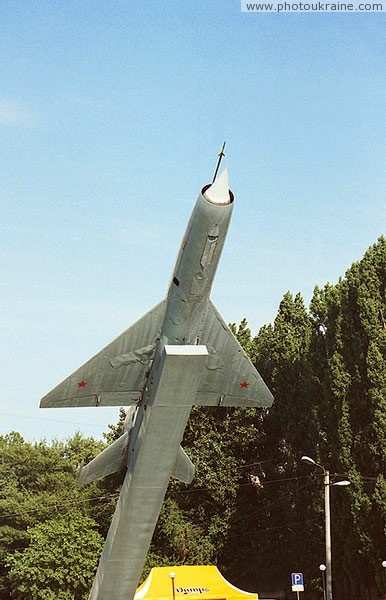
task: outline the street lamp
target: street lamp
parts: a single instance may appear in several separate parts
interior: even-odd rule
[[[382,564],[383,569],[385,569],[384,571],[385,577],[384,579],[386,580],[386,560],[383,560],[381,564]],[[386,599],[386,594],[385,597]]]
[[[172,594],[173,600],[175,600],[175,588],[174,581],[176,576],[175,572],[170,572],[169,576],[170,576],[172,584]]]
[[[330,487],[334,485],[345,486],[350,485],[350,481],[346,480],[342,480],[337,482],[330,482],[330,473],[324,467],[308,456],[302,456],[300,460],[322,469],[324,477],[325,523],[325,541],[326,563],[326,600],[333,600],[332,589],[332,572],[331,549],[331,522],[330,499]]]
[[[326,600],[326,588],[325,577],[326,565],[324,564],[320,564],[319,567],[320,572],[321,570],[323,589],[323,596],[324,600]]]

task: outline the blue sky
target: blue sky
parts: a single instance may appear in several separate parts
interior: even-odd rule
[[[246,316],[254,333],[273,319],[285,291],[301,292],[308,304],[315,284],[333,283],[385,231],[385,129],[386,73],[385,14],[301,14],[241,13],[238,0],[194,0],[159,2],[80,0],[19,1],[2,0],[0,7],[1,261],[1,293],[0,434],[18,429],[27,439],[65,438],[78,429],[89,435],[100,436],[107,423],[117,421],[118,409],[38,410],[39,398],[164,297],[186,222],[201,186],[211,180],[218,151],[226,138],[230,184],[236,196],[235,212],[211,297],[227,321],[238,322]]]

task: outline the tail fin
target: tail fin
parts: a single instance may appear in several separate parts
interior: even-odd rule
[[[189,458],[181,446],[180,445],[177,455],[176,460],[172,472],[172,476],[187,484],[191,483],[194,477],[195,473],[195,466]]]
[[[122,436],[86,465],[82,467],[79,473],[77,483],[78,487],[81,487],[89,483],[105,476],[120,471],[127,463],[127,453],[129,437],[129,432],[127,430]]]

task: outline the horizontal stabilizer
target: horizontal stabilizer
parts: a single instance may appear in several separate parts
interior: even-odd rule
[[[89,463],[80,469],[77,482],[78,487],[81,487],[91,482],[113,473],[120,471],[127,463],[127,452],[129,437],[129,431],[124,431],[126,432],[102,452]]]
[[[191,483],[194,477],[195,473],[195,466],[189,458],[181,446],[180,446],[177,454],[176,461],[173,468],[172,472],[172,476],[187,484]]]
[[[41,400],[40,407],[45,408],[78,407],[87,406],[127,406],[134,405],[141,400],[150,363],[153,359],[155,344],[160,335],[165,313],[165,301],[162,301],[86,363],[52,390]]]
[[[273,400],[273,396],[260,375],[239,343],[213,304],[209,302],[207,315],[203,327],[200,343],[207,346],[209,353],[194,405],[205,406],[271,407]]]

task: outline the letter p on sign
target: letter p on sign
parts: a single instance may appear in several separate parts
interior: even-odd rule
[[[291,575],[292,591],[295,592],[303,592],[304,590],[303,578],[303,574],[301,573],[292,573]]]

